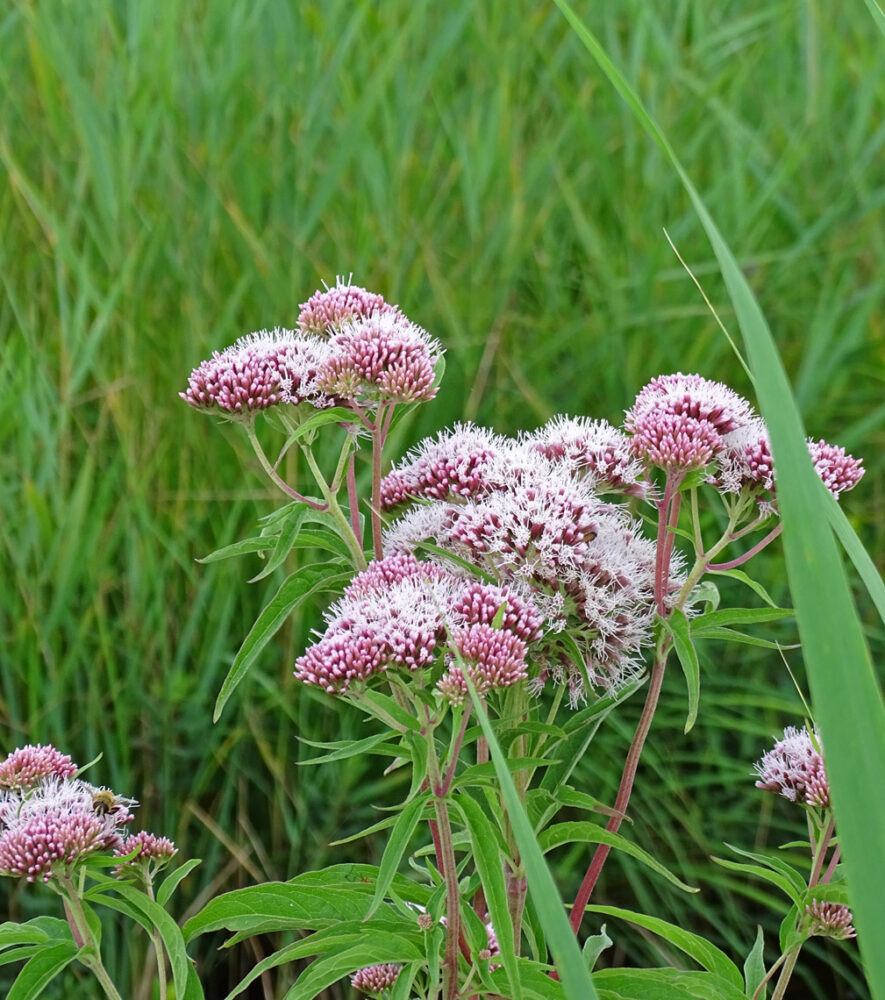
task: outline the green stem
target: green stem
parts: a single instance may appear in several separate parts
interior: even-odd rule
[[[166,969],[165,955],[162,937],[156,927],[152,927],[150,935],[156,957],[158,977],[159,993],[159,1000],[167,1000],[168,992]],[[151,901],[155,900],[152,882],[148,881],[146,888],[146,892]]]
[[[348,547],[357,570],[364,570],[367,564],[363,550],[351,524],[343,512],[338,502],[336,494],[325,479],[311,450],[307,447],[302,447],[303,454],[325,501],[324,507],[335,522],[341,535]]]
[[[779,976],[777,985],[773,994],[771,1000],[783,1000],[787,987],[801,951],[801,943],[785,956],[784,963]]]
[[[98,981],[109,1000],[123,1000],[111,979],[101,960],[99,945],[92,933],[78,892],[69,874],[65,873],[59,880],[62,887],[59,891],[65,903],[66,912],[73,923],[72,930],[76,939],[83,941],[81,946],[89,950],[78,954],[78,960],[91,971]]]
[[[275,485],[291,499],[308,504],[314,509],[322,511],[326,509],[325,505],[321,504],[300,494],[281,478],[265,453],[251,424],[244,425],[247,436],[254,451],[264,471]]]

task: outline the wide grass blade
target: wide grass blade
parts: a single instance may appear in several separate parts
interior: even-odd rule
[[[820,491],[820,485],[807,451],[800,415],[767,323],[739,266],[665,136],[591,32],[583,25],[565,0],[555,0],[573,28],[634,115],[673,163],[710,240],[738,319],[756,384],[760,407],[770,433],[777,472],[779,509],[784,523],[784,549],[817,722],[826,738],[827,764],[850,887],[860,947],[873,996],[885,998],[885,949],[875,946],[885,922],[885,874],[880,863],[885,847],[885,803],[868,776],[885,773],[885,709]]]
[[[597,994],[574,934],[570,927],[562,900],[542,853],[509,771],[506,758],[501,750],[483,705],[466,671],[465,676],[477,715],[488,743],[489,749],[526,874],[529,890],[545,933],[546,940],[566,996],[570,1000],[595,1000]]]

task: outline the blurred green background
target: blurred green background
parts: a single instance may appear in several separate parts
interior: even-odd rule
[[[733,322],[711,253],[676,178],[593,66],[551,3],[236,0],[180,4],[127,0],[12,0],[0,12],[0,394],[0,749],[50,740],[82,762],[103,753],[94,778],[140,799],[139,822],[205,860],[181,900],[193,909],[214,892],[347,859],[377,858],[376,841],[329,850],[328,842],[363,827],[402,793],[401,778],[380,778],[370,759],[306,770],[296,765],[314,753],[296,738],[328,739],[365,731],[359,715],[293,684],[290,669],[319,608],[287,626],[214,727],[211,706],[240,641],[280,579],[248,585],[258,561],[200,566],[193,560],[245,534],[281,500],[264,485],[244,438],[187,408],[176,395],[199,360],[255,328],[294,324],[300,302],[339,273],[382,293],[445,343],[448,366],[442,393],[399,430],[398,448],[464,417],[513,433],[563,411],[618,420],[640,386],[661,371],[697,371],[753,396],[724,336],[664,237],[665,228],[728,326]],[[663,126],[754,285],[792,378],[808,431],[864,456],[869,475],[842,503],[873,555],[883,552],[885,141],[883,43],[863,3],[618,0],[576,5]],[[613,858],[598,899],[649,910],[711,936],[740,959],[764,922],[773,960],[782,901],[710,864],[725,840],[751,849],[802,836],[795,814],[754,790],[749,767],[783,725],[800,722],[802,705],[776,653],[705,648],[701,723],[685,738],[682,680],[671,670],[633,804],[634,838],[704,892],[690,899]],[[814,948],[791,997],[864,997],[851,946]],[[612,799],[638,705],[606,727],[585,770],[588,791]],[[201,938],[201,964],[219,996],[256,957],[245,946],[228,955]],[[620,928],[612,963],[672,961],[651,941]],[[43,889],[2,886],[0,902],[14,919],[52,901]],[[757,561],[759,576],[785,600],[778,546]],[[110,961],[138,997],[136,949],[121,945]],[[566,895],[574,893],[586,856],[554,856]],[[253,995],[280,996],[291,977],[283,975]],[[59,996],[80,995],[72,973]],[[802,682],[797,652],[785,654]]]

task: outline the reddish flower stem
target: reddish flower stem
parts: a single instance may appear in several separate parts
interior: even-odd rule
[[[380,494],[383,450],[385,439],[385,421],[388,415],[383,402],[379,407],[372,432],[372,492],[371,515],[373,542],[375,557],[378,561],[383,558],[382,534],[382,527],[380,514],[381,504]]]
[[[623,821],[630,798],[642,750],[650,729],[660,693],[669,646],[669,639],[662,644],[654,665],[643,711],[626,759],[617,797],[614,806],[615,813],[610,819],[606,827],[607,832],[617,833]],[[570,924],[577,935],[585,909],[611,848],[608,844],[599,844],[590,863],[571,910]]]
[[[767,535],[760,541],[744,554],[728,562],[715,564],[709,564],[708,569],[711,571],[722,571],[736,568],[746,562],[779,536],[783,526],[781,521],[777,526]]]

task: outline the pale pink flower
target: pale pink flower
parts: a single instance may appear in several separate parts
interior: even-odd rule
[[[187,390],[179,395],[194,408],[210,412],[216,412],[231,419],[250,420],[254,414],[281,403],[296,404],[307,401],[318,407],[329,406],[330,402],[318,388],[316,381],[318,371],[329,358],[329,345],[317,338],[309,338],[287,330],[278,329],[271,332],[263,331],[244,337],[223,351],[215,353],[191,373]]]
[[[478,693],[484,694],[493,689],[511,686],[526,678],[527,674],[526,651],[525,643],[512,633],[484,624],[478,624],[454,631],[452,640],[460,661],[453,664],[437,686],[443,696],[454,705],[463,703],[468,693],[463,671],[467,671]]]
[[[498,615],[502,613],[500,627],[514,634],[526,644],[541,638],[542,617],[530,601],[505,587],[473,581],[467,584],[455,599],[451,607],[451,613],[453,620],[462,622],[466,625],[483,624],[492,624]]]
[[[632,456],[630,439],[620,430],[603,420],[591,420],[586,417],[573,418],[557,415],[541,428],[523,437],[524,444],[540,453],[551,462],[563,464],[574,476],[589,479],[596,492],[616,492],[629,496],[646,497],[647,485],[643,480],[643,466]]]
[[[349,283],[339,276],[334,287],[315,292],[306,303],[301,304],[297,325],[302,332],[317,335],[331,334],[347,321],[366,318],[375,314],[399,314],[398,306],[388,304],[381,295]]]
[[[165,866],[178,851],[172,841],[164,837],[158,837],[146,831],[140,831],[127,837],[114,850],[114,857],[125,857],[138,849],[137,855],[112,869],[116,877],[148,871],[152,874]]]
[[[722,440],[722,448],[716,459],[716,467],[710,480],[721,493],[740,494],[745,488],[758,492],[774,493],[774,470],[768,434],[763,419],[755,417],[742,427],[725,435]]]
[[[331,337],[332,355],[319,372],[318,385],[328,395],[364,404],[383,400],[393,402],[413,402],[430,400],[436,395],[435,366],[442,352],[441,347],[427,332],[401,314],[376,313],[369,316],[344,322]]]
[[[505,441],[487,429],[468,424],[456,424],[454,428],[442,432],[435,438],[427,438],[408,454],[382,481],[381,489],[382,507],[389,509],[409,498],[422,498],[438,500],[465,498],[482,494],[490,488],[487,477],[491,460],[506,447]]]
[[[853,916],[851,911],[846,905],[814,899],[811,904],[806,906],[806,914],[810,921],[809,928],[812,936],[823,936],[841,940],[857,937],[853,922]]]
[[[384,642],[375,629],[367,628],[360,630],[331,632],[309,647],[296,662],[295,678],[302,682],[321,687],[328,693],[343,694],[354,681],[363,681],[386,669]]]
[[[401,970],[402,966],[394,963],[385,963],[367,967],[359,970],[351,977],[351,984],[353,988],[363,993],[379,995],[394,986]]]
[[[823,440],[815,441],[808,439],[808,447],[815,469],[826,487],[838,499],[841,493],[853,488],[863,476],[865,471],[862,466],[862,461],[846,453],[844,448],[829,444]]]
[[[39,878],[46,882],[61,868],[71,870],[80,858],[98,851],[113,849],[121,843],[120,829],[133,819],[129,808],[135,801],[115,795],[78,779],[51,777],[42,781],[24,795],[7,793],[0,804],[0,873],[33,881]]]
[[[752,408],[748,402],[724,384],[709,380],[696,374],[675,373],[656,377],[639,392],[632,408],[626,413],[625,428],[634,434],[638,421],[653,414],[670,414],[707,422],[720,436],[733,431],[747,423],[752,415]]]
[[[654,411],[637,417],[633,422],[632,451],[651,465],[672,473],[700,469],[707,465],[722,445],[722,438],[713,424],[706,420],[685,415]]]
[[[75,776],[78,770],[77,765],[73,764],[70,756],[63,754],[51,745],[27,745],[11,752],[0,765],[0,789],[22,790],[31,788],[48,777],[71,778]]]
[[[784,731],[784,737],[753,766],[760,778],[756,782],[756,787],[776,793],[795,803],[826,809],[830,804],[830,791],[818,734],[813,738],[806,728],[799,730],[794,727],[787,727]]]

